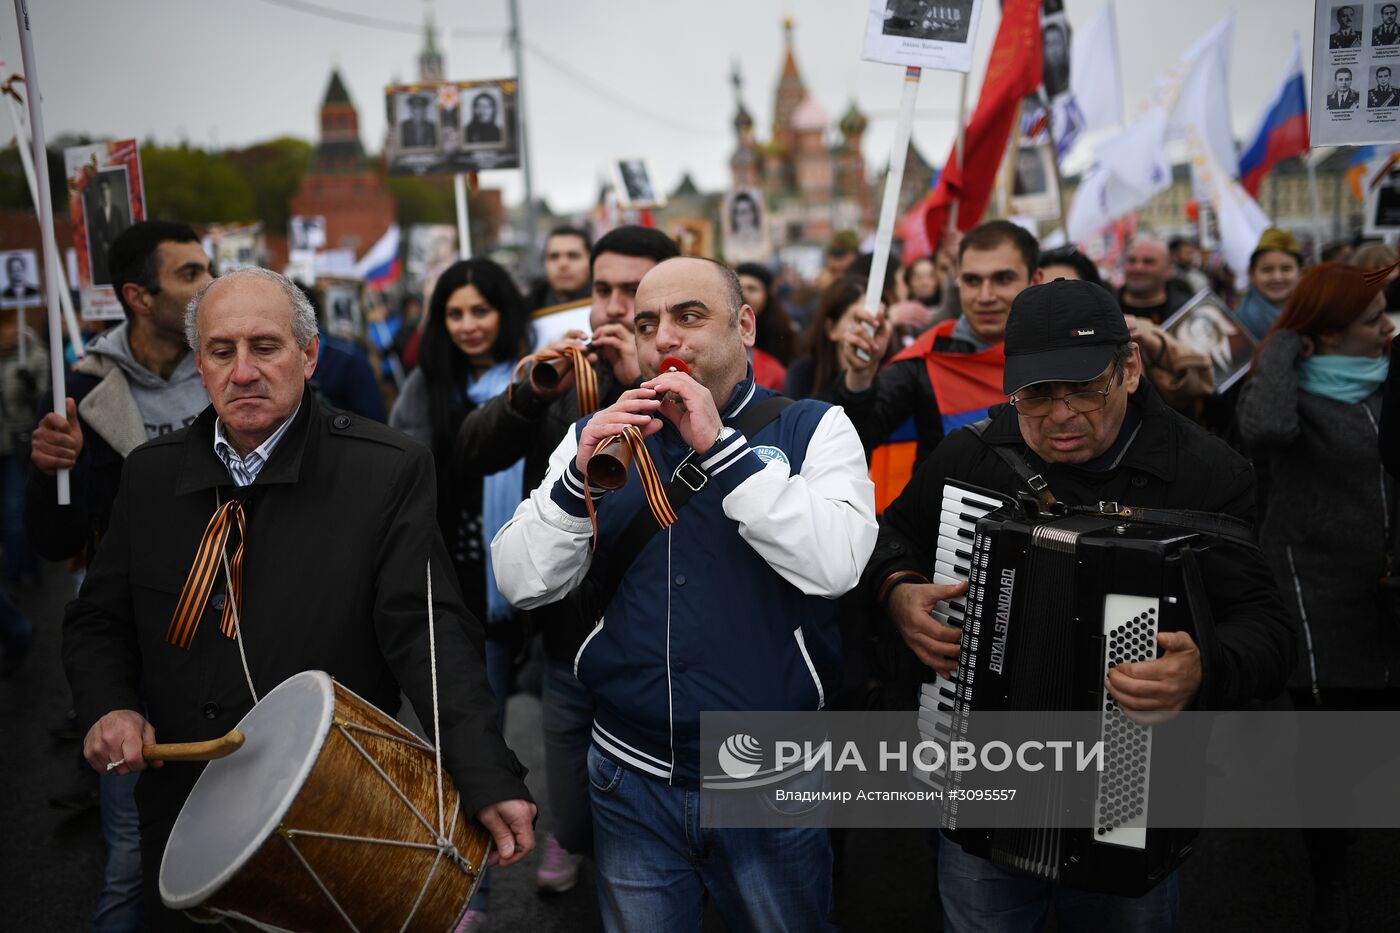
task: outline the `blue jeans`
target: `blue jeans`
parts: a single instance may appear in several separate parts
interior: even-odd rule
[[[831,851],[827,829],[733,829],[701,828],[699,790],[674,787],[617,764],[593,745],[587,758],[594,826],[594,847],[601,913],[605,929],[611,933],[700,933],[706,896],[713,900],[729,930],[774,933],[834,930],[828,919],[832,908]]]
[[[107,850],[104,887],[99,896],[92,923],[92,933],[139,933],[144,927],[142,895],[142,871],[139,820],[134,791],[139,774],[134,773],[123,776],[102,776],[99,780],[101,823]]]
[[[547,661],[544,670],[541,701],[547,791],[555,828],[554,834],[561,847],[571,853],[586,853],[592,846],[592,824],[588,784],[579,778],[586,772],[588,751],[591,744],[593,705],[591,694],[574,675],[570,664]]]
[[[16,455],[0,456],[0,540],[4,547],[3,565],[0,565],[0,574],[6,582],[16,582],[23,572],[38,573],[39,562],[28,541],[23,526],[23,516],[28,464],[26,460]]]
[[[1170,933],[1178,928],[1178,876],[1175,872],[1141,898],[1122,897],[1085,891],[1000,869],[987,860],[967,853],[956,843],[943,837],[938,855],[938,878],[946,933],[1030,933],[1043,930],[1053,909],[1060,933]]]

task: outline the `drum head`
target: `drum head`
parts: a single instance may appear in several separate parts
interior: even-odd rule
[[[238,725],[246,740],[242,748],[227,757],[211,762],[199,777],[176,822],[165,851],[159,875],[159,892],[166,906],[179,910],[202,904],[239,871],[280,822],[301,789],[318,758],[332,722],[335,694],[331,678],[325,672],[309,671],[292,676],[262,698]]]

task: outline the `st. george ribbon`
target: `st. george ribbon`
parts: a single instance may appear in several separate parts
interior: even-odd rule
[[[601,443],[589,461],[587,472],[589,483],[608,490],[620,489],[627,482],[628,470],[633,458],[633,444],[628,443],[626,431]],[[674,372],[689,373],[688,365],[677,357],[669,356],[660,361],[660,373]],[[683,408],[683,401],[674,393],[667,393],[664,398]]]

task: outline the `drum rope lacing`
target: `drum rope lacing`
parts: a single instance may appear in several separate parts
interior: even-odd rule
[[[435,843],[424,843],[280,828],[278,833],[330,904],[354,933],[360,931],[296,845],[293,837],[298,836],[430,850],[437,854],[400,931],[408,930],[443,859],[451,861],[467,874],[477,875],[486,867],[476,868],[451,842],[452,833],[456,831],[460,807],[454,811],[450,828],[446,823],[440,731],[440,713],[431,565],[431,559],[427,565],[427,602],[435,771],[438,817]],[[375,771],[429,833],[434,833],[433,826],[376,761],[351,734],[351,730],[428,750],[427,745],[338,719],[334,723],[337,730]],[[226,919],[247,924],[264,933],[298,933],[247,916],[237,911],[205,906],[200,908],[213,917],[203,917],[187,912],[188,917],[198,923],[227,925]],[[241,632],[241,621],[235,602],[231,600],[234,639],[238,646],[246,681],[255,704],[259,702],[248,665]],[[221,548],[225,579],[233,579],[226,550]]]

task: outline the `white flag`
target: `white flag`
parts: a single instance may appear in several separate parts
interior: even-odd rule
[[[1168,130],[1172,138],[1190,139],[1189,127],[1210,150],[1218,164],[1227,168],[1232,177],[1237,175],[1238,155],[1231,123],[1228,82],[1235,13],[1231,10],[1213,30],[1195,43],[1172,69],[1158,81],[1154,92],[1156,101],[1170,114]],[[1231,172],[1228,166],[1237,166]]]
[[[1115,19],[1112,0],[1107,0],[1100,12],[1077,32],[1072,43],[1070,82],[1073,100],[1082,119],[1084,130],[1092,132],[1119,126],[1123,124],[1121,74]]]
[[[1123,131],[1096,147],[1096,165],[1085,177],[1076,193],[1067,221],[1069,238],[1075,242],[1085,242],[1105,226],[1136,209],[1170,186],[1171,170],[1164,151],[1168,114],[1153,106]]]
[[[1184,81],[1173,115],[1173,125],[1186,141],[1192,159],[1193,187],[1197,200],[1210,205],[1217,217],[1222,252],[1241,287],[1247,277],[1248,261],[1269,221],[1262,209],[1234,179],[1238,172],[1239,161],[1232,138],[1223,154],[1220,136],[1222,124],[1227,132],[1229,124],[1228,105],[1221,93],[1228,62],[1228,45],[1223,56],[1219,45],[1214,52],[1208,51],[1199,58],[1195,69]]]

